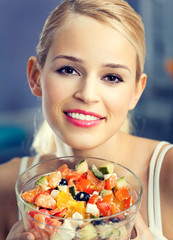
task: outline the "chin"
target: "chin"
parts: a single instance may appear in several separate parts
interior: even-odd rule
[[[79,138],[74,140],[74,138],[72,139],[68,139],[64,142],[68,145],[74,149],[79,150],[90,150],[96,148],[98,145],[99,144],[90,140],[92,139],[88,140],[90,139],[87,140],[87,138],[82,138],[84,139]]]
[[[75,143],[71,144],[71,147],[74,149],[83,151],[88,150],[90,150],[96,147],[97,147],[97,145],[91,144],[85,143],[87,142],[81,143],[81,141],[79,145],[79,143]]]

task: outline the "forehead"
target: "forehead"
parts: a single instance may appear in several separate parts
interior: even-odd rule
[[[113,28],[94,19],[89,17],[78,14],[74,14],[67,18],[61,29],[56,31],[52,45],[50,51],[53,54],[64,54],[64,51],[69,54],[76,55],[82,55],[84,54],[86,58],[89,57],[93,57],[98,59],[111,60],[111,58],[115,59],[117,58],[121,61],[130,60],[131,63],[136,63],[136,53],[135,49],[129,41],[119,32]]]

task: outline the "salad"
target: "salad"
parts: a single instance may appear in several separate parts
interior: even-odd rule
[[[133,205],[135,201],[133,196],[130,194],[130,190],[124,176],[118,178],[114,170],[114,163],[109,162],[98,167],[96,167],[93,163],[90,170],[87,161],[84,159],[76,165],[75,170],[71,170],[65,163],[55,171],[39,177],[35,182],[35,187],[32,189],[21,194],[22,199],[26,202],[26,210],[28,215],[27,220],[30,223],[28,229],[36,234],[39,230],[38,236],[41,233],[42,238],[35,238],[40,239],[61,240],[83,239],[82,240],[100,239],[119,240],[128,239],[129,235],[125,226],[117,227],[117,223],[124,221],[128,216],[128,208]],[[109,225],[108,222],[107,217],[109,217]],[[88,218],[92,221],[87,221]],[[117,213],[116,217],[113,216]]]

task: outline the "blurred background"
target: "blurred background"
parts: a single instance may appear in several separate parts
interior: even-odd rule
[[[26,71],[26,67],[28,59],[31,55],[35,55],[35,49],[38,42],[39,35],[42,29],[45,20],[51,11],[61,1],[55,0],[30,0],[26,1],[22,0],[0,0],[0,96],[0,163],[7,161],[14,157],[18,157],[32,154],[30,148],[33,138],[35,128],[41,117],[41,102],[39,98],[34,97],[31,93],[27,82]],[[145,92],[142,97],[133,114],[133,123],[136,130],[135,135],[161,140],[164,140],[173,142],[173,30],[172,26],[173,20],[173,0],[130,0],[128,1],[142,16],[146,33],[147,55],[146,59],[145,70],[148,76],[148,82]]]

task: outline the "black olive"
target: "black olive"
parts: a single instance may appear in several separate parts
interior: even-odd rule
[[[75,199],[78,201],[86,201],[87,202],[89,200],[90,196],[88,193],[84,192],[80,192],[76,194]]]
[[[117,217],[113,217],[115,218],[111,218],[109,219],[112,223],[119,222],[121,220]]]
[[[106,223],[102,220],[95,220],[92,222],[94,226],[99,225],[105,225]]]
[[[68,181],[65,179],[63,177],[59,183],[59,185],[68,185]]]

